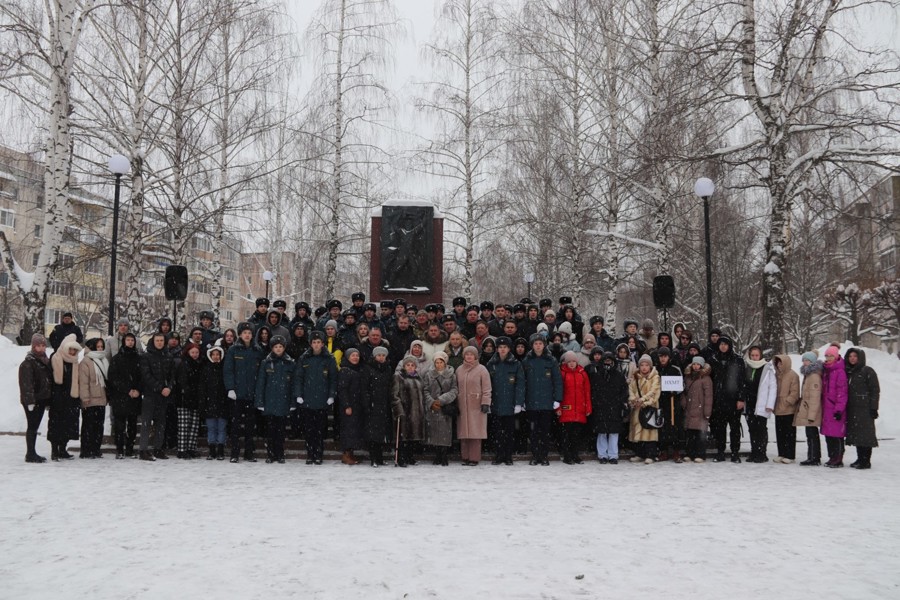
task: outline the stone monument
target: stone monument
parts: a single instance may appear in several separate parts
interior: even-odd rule
[[[389,201],[372,212],[371,231],[371,258],[369,295],[373,302],[401,297],[421,307],[426,304],[443,302],[443,218],[431,203],[411,201]]]

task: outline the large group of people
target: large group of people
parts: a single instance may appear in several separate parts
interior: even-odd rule
[[[118,321],[114,336],[86,339],[68,312],[50,335],[51,355],[45,337],[36,333],[19,371],[20,397],[27,421],[26,462],[42,463],[35,444],[45,410],[49,413],[48,437],[53,461],[73,458],[66,445],[80,436],[80,458],[101,458],[106,406],[110,406],[116,459],[165,460],[173,447],[179,459],[199,458],[198,437],[205,424],[209,460],[225,460],[228,445],[230,462],[256,462],[256,440],[264,438],[266,463],[285,463],[285,436],[305,440],[306,464],[322,464],[329,430],[346,464],[358,464],[364,450],[371,467],[384,466],[386,450],[399,468],[416,464],[426,450],[436,465],[447,466],[457,441],[462,466],[480,465],[487,445],[494,465],[512,465],[516,454],[530,453],[530,465],[548,465],[551,451],[557,449],[565,464],[580,464],[588,447],[601,464],[617,464],[623,447],[628,449],[631,462],[647,464],[670,460],[682,464],[705,462],[711,448],[713,461],[741,463],[742,420],[746,419],[750,441],[749,463],[768,462],[768,419],[774,416],[778,464],[796,461],[796,428],[803,427],[808,452],[800,466],[823,465],[820,436],[826,437],[827,467],[843,467],[845,444],[858,448],[853,468],[870,469],[879,404],[879,382],[862,349],[852,347],[841,357],[838,345],[827,346],[822,359],[814,352],[803,353],[799,377],[786,353],[766,359],[760,346],[751,346],[742,357],[720,329],[711,330],[703,347],[684,323],[656,333],[653,320],[626,320],[621,337],[610,336],[600,315],[583,320],[569,297],[561,297],[556,308],[549,299],[506,305],[455,298],[449,312],[440,303],[417,307],[400,298],[368,304],[362,292],[353,294],[348,308],[335,298],[313,311],[307,302],[297,302],[291,316],[284,300],[257,299],[255,311],[235,328],[220,332],[213,328],[214,314],[205,310],[184,340],[165,316],[143,345],[125,318]]]

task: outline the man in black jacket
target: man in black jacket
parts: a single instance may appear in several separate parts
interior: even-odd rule
[[[56,325],[50,335],[50,343],[54,350],[57,350],[65,337],[70,334],[75,334],[76,340],[79,344],[83,344],[84,338],[83,334],[79,326],[74,323],[72,312],[64,312],[60,323]]]
[[[725,462],[726,428],[730,427],[730,440],[731,462],[740,463],[739,453],[741,438],[741,415],[744,409],[745,389],[745,381],[744,377],[745,365],[743,359],[734,352],[732,339],[721,335],[718,339],[718,346],[710,362],[712,368],[714,404],[710,422],[710,431],[715,440],[717,452],[714,462]]]

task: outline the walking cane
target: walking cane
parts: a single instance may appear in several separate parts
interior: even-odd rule
[[[400,421],[401,417],[397,417],[397,425],[395,441],[395,453],[394,457],[395,461],[394,462],[395,466],[399,466],[399,454],[400,432]]]

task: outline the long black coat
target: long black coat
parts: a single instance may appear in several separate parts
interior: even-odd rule
[[[589,418],[589,422],[594,434],[602,434],[619,433],[622,429],[623,416],[627,410],[627,406],[629,395],[628,384],[624,375],[614,366],[607,369],[601,364],[591,363],[586,369],[590,381],[592,412]]]
[[[877,375],[873,369],[866,365],[865,351],[858,348],[853,348],[847,352],[856,352],[859,358],[858,363],[852,367],[845,359],[845,365],[848,381],[848,399],[846,411],[847,420],[846,441],[848,445],[867,447],[877,447],[878,443],[876,435],[875,420],[872,416],[871,411],[878,411],[880,399],[880,385]]]
[[[133,389],[141,392],[141,359],[136,348],[129,348],[121,346],[119,352],[112,358],[108,371],[107,387],[109,400],[112,407],[113,415],[119,417],[136,416],[141,414],[142,397],[133,398],[129,396],[129,391]]]
[[[203,381],[203,371],[204,365],[202,359],[195,360],[189,357],[184,357],[179,365],[178,370],[179,393],[174,406],[181,408],[196,410],[200,408],[203,389],[202,385]]]
[[[201,410],[206,418],[229,418],[230,414],[229,408],[231,403],[227,396],[227,391],[224,383],[223,362],[216,363],[206,362],[203,367],[202,378],[201,403]]]
[[[354,366],[345,359],[342,363],[338,378],[338,385],[337,400],[339,405],[340,433],[340,442],[342,450],[352,450],[361,448],[364,444],[365,438],[365,399],[363,391],[363,379],[362,368],[360,364]],[[348,416],[344,413],[347,408],[351,409],[352,415]]]
[[[394,435],[392,431],[391,393],[394,371],[389,362],[379,363],[373,359],[365,365],[362,371],[362,390],[364,397],[366,419],[365,426],[365,435],[368,442],[383,443]]]
[[[727,415],[738,410],[736,403],[744,400],[746,396],[745,387],[745,364],[742,358],[730,350],[724,353],[716,350],[709,362],[712,368],[714,391],[714,397],[713,414]],[[721,345],[723,340],[731,343],[728,338],[721,337],[719,341]]]
[[[47,439],[55,443],[64,443],[70,440],[77,440],[79,436],[80,399],[71,397],[71,389],[73,373],[73,369],[77,369],[78,365],[74,363],[63,362],[63,380],[61,384],[52,383],[52,389]]]

